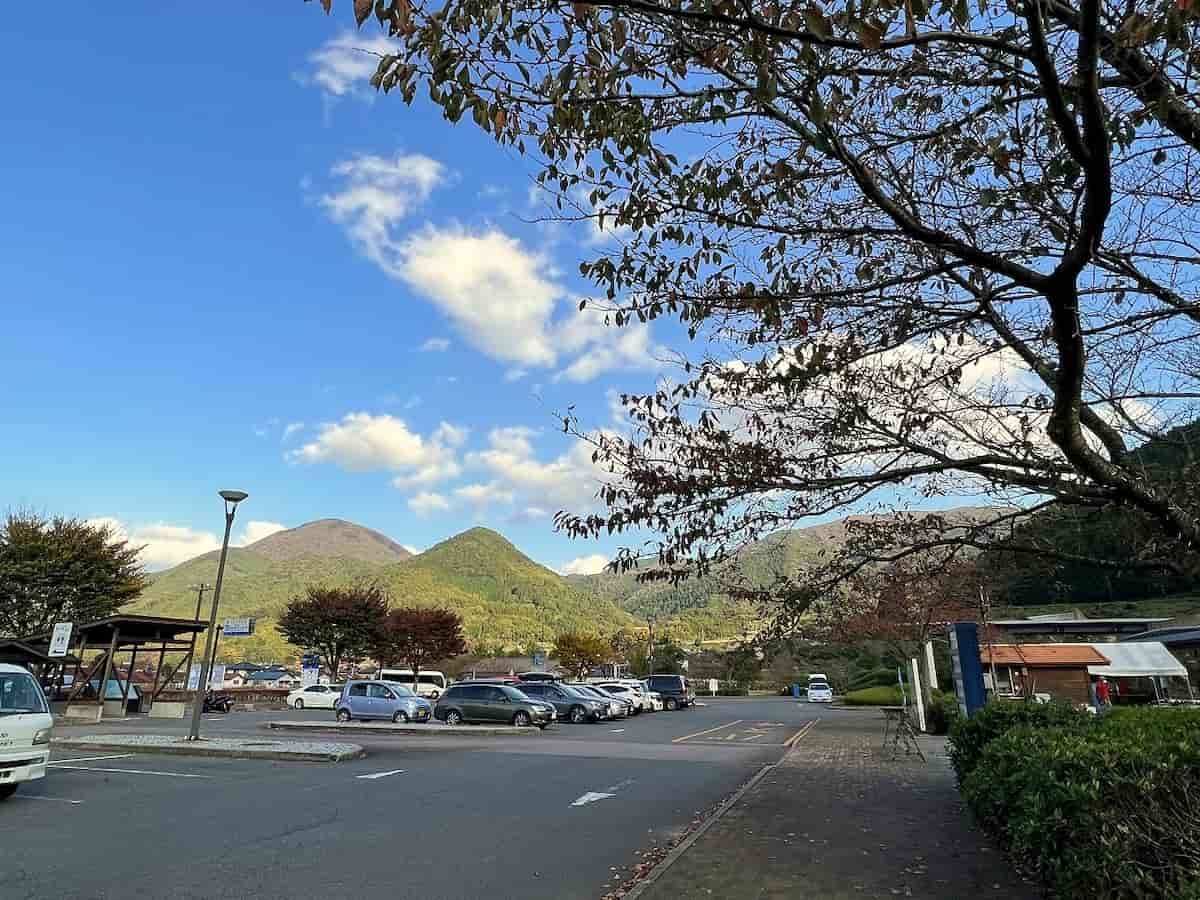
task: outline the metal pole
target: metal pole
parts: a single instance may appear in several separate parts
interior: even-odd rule
[[[188,741],[198,741],[203,699],[210,673],[210,655],[214,648],[215,629],[220,595],[230,536],[236,510],[236,503],[231,504],[226,500],[226,524],[208,626],[206,632],[206,646],[202,662],[201,675],[193,702],[192,714]]]
[[[204,594],[208,587],[205,583],[201,583],[198,588],[198,594],[195,614],[194,619],[199,621],[202,603]]]
[[[653,631],[654,619],[652,616],[648,618],[649,633],[648,662],[648,677],[653,675],[653,664],[654,654]]]

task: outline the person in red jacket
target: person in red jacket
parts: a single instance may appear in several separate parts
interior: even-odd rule
[[[1106,707],[1111,705],[1110,689],[1106,678],[1101,677],[1097,683],[1096,690],[1098,706],[1101,711]]]

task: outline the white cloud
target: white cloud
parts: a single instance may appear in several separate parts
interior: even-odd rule
[[[497,482],[469,484],[458,488],[453,492],[456,498],[478,507],[486,507],[498,504],[511,504],[515,498],[513,491],[505,488]]]
[[[494,228],[475,234],[459,228],[440,229],[429,226],[394,246],[393,274],[438,305],[453,321],[458,331],[471,343],[494,358],[527,365],[553,365],[558,355],[547,327],[563,289],[550,279],[548,260],[525,249],[519,241]]]
[[[423,202],[445,177],[444,167],[434,159],[420,154],[399,154],[391,159],[373,155],[359,155],[336,164],[331,171],[335,177],[342,180],[341,189],[322,195],[319,202],[333,220],[344,228],[359,251],[386,271],[395,271],[397,250],[390,230]]]
[[[140,556],[141,563],[151,572],[173,567],[201,555],[221,549],[221,538],[217,533],[160,522],[131,526],[113,517],[99,517],[86,520],[93,525],[109,525],[115,537],[143,547]],[[256,520],[249,520],[240,535],[231,541],[231,545],[237,547],[252,543],[287,527],[279,523]]]
[[[450,346],[450,341],[445,338],[436,337],[426,340],[418,349],[422,352],[440,352],[448,350]]]
[[[287,424],[284,428],[282,437],[282,441],[286,442],[295,434],[303,429],[305,424],[304,422],[293,422]]]
[[[317,84],[324,93],[337,97],[357,95],[367,98],[374,96],[374,90],[368,82],[378,66],[380,56],[397,51],[397,45],[380,35],[368,38],[353,32],[348,31],[328,41],[307,58],[312,70],[300,77],[301,82]]]
[[[559,569],[562,574],[567,575],[576,574],[580,575],[595,574],[601,572],[610,560],[602,554],[594,554],[576,558],[562,564]]]
[[[551,461],[543,462],[536,457],[531,439],[538,433],[522,426],[496,429],[489,433],[489,448],[467,455],[468,463],[489,473],[491,480],[472,487],[477,488],[472,499],[481,503],[493,498],[498,501],[521,502],[524,506],[546,509],[577,511],[591,507],[601,482],[608,474],[603,468],[592,462],[590,445],[574,443],[569,450]]]
[[[216,533],[196,530],[190,527],[156,523],[130,527],[110,516],[87,520],[92,524],[105,524],[111,527],[115,536],[127,540],[134,545],[143,547],[140,556],[141,561],[148,570],[154,571],[172,567],[200,555],[220,548],[220,540]]]
[[[407,502],[408,508],[418,515],[424,516],[434,512],[446,511],[450,509],[450,501],[442,495],[435,492],[423,491],[410,498]]]
[[[578,300],[567,295],[550,260],[494,226],[472,231],[457,225],[439,226],[429,224],[409,234],[398,234],[400,224],[447,178],[443,165],[428,157],[412,154],[389,159],[365,154],[337,164],[331,172],[342,183],[319,199],[330,218],[344,229],[355,247],[389,277],[405,284],[440,309],[465,341],[494,359],[513,364],[506,378],[516,381],[530,367],[555,367],[570,359],[558,377],[581,383],[611,369],[656,368],[660,348],[652,346],[648,326],[641,324],[615,328],[605,327],[602,312],[589,308],[577,311]],[[447,337],[428,339],[419,349],[436,352],[450,347]]]
[[[332,462],[347,471],[358,472],[381,470],[401,472],[392,482],[399,487],[430,484],[456,476],[461,471],[453,450],[466,438],[466,430],[444,422],[427,438],[410,430],[404,421],[387,414],[375,416],[366,412],[349,413],[338,423],[323,423],[316,439],[287,455],[290,460],[307,463]]]
[[[505,382],[513,382],[518,381],[524,378],[528,375],[528,370],[520,368],[514,368],[506,371],[503,376]]]
[[[250,520],[245,525],[240,538],[235,543],[239,546],[244,546],[265,538],[273,534],[287,529],[287,526],[276,522],[257,520]]]

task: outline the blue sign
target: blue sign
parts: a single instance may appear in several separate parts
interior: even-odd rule
[[[984,682],[978,635],[978,627],[975,623],[961,622],[953,625],[950,630],[950,638],[954,686],[960,709],[963,714],[968,716],[984,706],[987,700]]]
[[[320,664],[320,658],[319,654],[313,653],[307,653],[301,656],[301,668],[319,668]]]
[[[532,659],[533,665],[536,670],[540,670],[544,668],[546,660],[545,653],[534,653]]]

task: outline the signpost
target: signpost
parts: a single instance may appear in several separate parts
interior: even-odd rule
[[[66,657],[68,651],[73,626],[71,622],[55,623],[53,630],[48,652],[48,656],[54,658]]]
[[[968,716],[986,704],[986,697],[978,637],[978,626],[973,622],[959,622],[952,625],[950,629],[950,641],[954,687],[960,710],[964,716]]]
[[[302,654],[301,661],[301,687],[307,687],[315,685],[319,682],[320,662],[319,654],[311,653]]]
[[[230,618],[225,620],[222,631],[225,637],[242,636],[249,636],[254,633],[255,619],[248,617],[242,617],[238,618]]]
[[[225,676],[226,668],[225,664],[214,664],[211,669],[209,685],[212,690],[218,690],[222,688]]]
[[[708,681],[708,688],[710,692],[710,695],[715,697],[719,689],[719,684],[718,679],[710,678]]]
[[[187,682],[187,690],[195,692],[199,688],[201,676],[201,663],[193,663],[190,669]]]
[[[533,667],[535,671],[543,671],[545,666],[546,660],[545,653],[533,653],[532,661]]]

